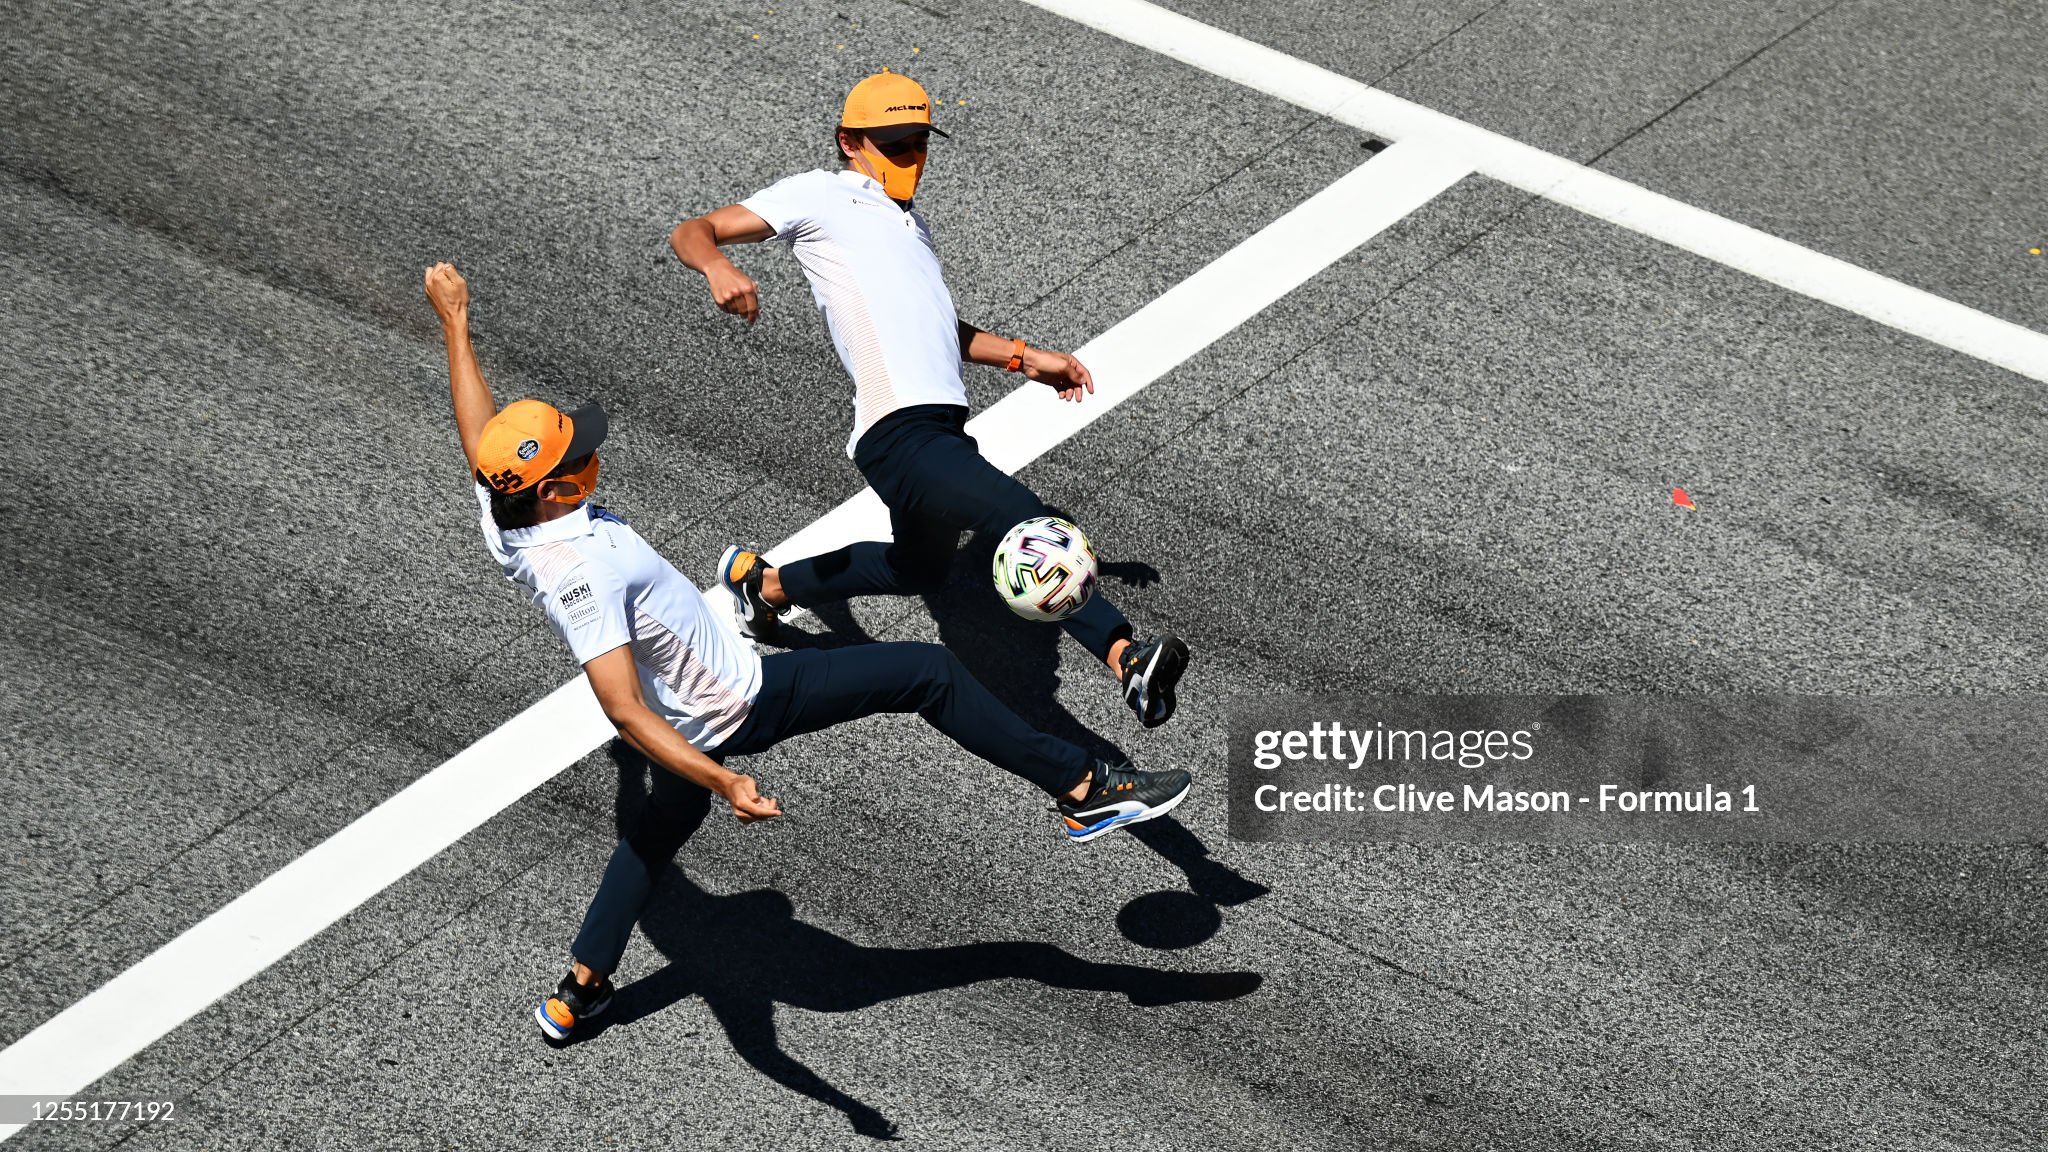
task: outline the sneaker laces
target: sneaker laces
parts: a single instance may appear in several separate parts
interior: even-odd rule
[[[1115,764],[1099,760],[1095,764],[1094,786],[1089,791],[1087,800],[1134,789],[1140,781],[1141,772],[1129,763]]]
[[[1150,640],[1141,640],[1133,638],[1126,647],[1120,658],[1119,681],[1127,687],[1132,673],[1138,666],[1143,652],[1150,644]]]

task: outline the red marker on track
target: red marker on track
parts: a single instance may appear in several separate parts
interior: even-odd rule
[[[1696,507],[1688,493],[1682,488],[1673,488],[1671,494],[1672,502],[1677,506],[1688,511],[1697,511]]]

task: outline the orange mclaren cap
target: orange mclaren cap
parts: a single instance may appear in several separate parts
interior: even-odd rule
[[[508,404],[485,424],[476,447],[478,481],[499,492],[517,492],[538,483],[565,461],[577,459],[594,451],[604,439],[608,428],[607,416],[597,404],[588,404],[565,413],[542,401],[527,399]]]
[[[932,124],[930,98],[923,87],[905,75],[885,72],[862,79],[847,95],[840,123],[841,127],[864,130],[880,142],[887,143],[926,128],[943,138],[950,135]]]

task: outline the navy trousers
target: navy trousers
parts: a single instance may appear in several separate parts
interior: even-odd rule
[[[961,747],[1057,796],[1076,786],[1092,768],[1092,757],[1080,747],[1033,729],[993,697],[944,647],[919,643],[883,643],[828,650],[809,649],[764,656],[761,688],[742,727],[710,754],[716,759],[761,752],[787,738],[879,713],[915,712]],[[603,974],[614,972],[658,876],[710,810],[710,791],[658,767],[652,774],[652,791],[638,818],[615,849],[571,952],[578,961]]]
[[[860,542],[835,551],[781,565],[778,572],[784,593],[796,606],[813,607],[859,595],[929,593],[937,590],[947,577],[961,530],[972,530],[991,546],[1017,522],[1050,512],[1032,491],[982,458],[976,441],[964,431],[968,409],[947,405],[923,405],[892,412],[865,433],[855,447],[855,464],[890,511],[894,542]],[[1131,625],[1099,588],[1085,606],[1061,624],[1069,635],[1101,660],[1116,641],[1131,635]]]

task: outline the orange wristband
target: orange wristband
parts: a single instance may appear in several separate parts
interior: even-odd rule
[[[1022,339],[1013,339],[1013,345],[1012,354],[1005,366],[1005,371],[1014,373],[1020,370],[1022,366],[1024,353],[1028,347]]]

